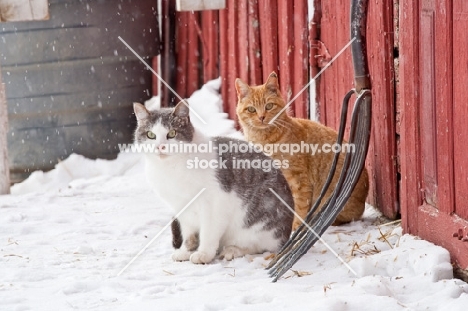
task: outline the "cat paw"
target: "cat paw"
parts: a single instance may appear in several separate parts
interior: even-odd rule
[[[236,246],[226,246],[222,251],[219,256],[220,259],[225,259],[228,261],[235,259],[233,258],[243,257],[243,256],[248,253],[243,249]]]
[[[172,255],[172,259],[175,261],[187,261],[189,260],[192,253],[186,250],[178,249],[174,251]]]
[[[214,259],[215,255],[216,254],[209,254],[205,252],[201,251],[197,251],[190,255],[190,261],[195,264],[205,264],[209,263]]]

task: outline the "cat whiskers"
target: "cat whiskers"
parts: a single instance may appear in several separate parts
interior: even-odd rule
[[[276,128],[276,129],[281,130],[281,126],[280,128],[279,124],[272,123],[271,125]]]
[[[279,119],[275,119],[273,123],[272,124],[278,128],[280,127],[278,126],[280,126],[288,130],[290,129],[290,124],[289,124],[285,121]]]

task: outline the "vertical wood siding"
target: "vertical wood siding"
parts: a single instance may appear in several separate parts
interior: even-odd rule
[[[393,36],[393,2],[389,0],[370,0],[369,5],[367,35],[367,48],[372,87],[373,106],[371,139],[367,162],[371,184],[370,194],[367,201],[383,211],[385,215],[391,218],[395,218],[399,212],[395,118],[394,81]],[[352,64],[350,49],[346,49],[336,60],[319,78],[318,93],[318,102],[321,122],[336,129],[338,128],[342,100],[347,91],[354,87]],[[321,0],[320,39],[325,44],[332,56],[336,56],[339,51],[350,41],[349,27],[350,19],[350,2],[342,0],[338,1]]]
[[[227,9],[216,11],[190,12],[177,12],[177,69],[176,90],[181,96],[186,97],[208,80],[220,76],[222,80],[221,92],[225,110],[232,119],[236,120],[237,97],[234,82],[236,78],[240,78],[246,82],[255,85],[262,84],[272,71],[278,72],[282,91],[286,99],[290,99],[309,82],[309,66],[307,1],[303,0],[288,1],[246,0],[227,0]],[[301,117],[308,117],[308,89],[292,105],[292,114]],[[201,29],[197,33],[196,20]],[[198,35],[187,37],[191,33]],[[198,56],[198,51],[203,51]]]

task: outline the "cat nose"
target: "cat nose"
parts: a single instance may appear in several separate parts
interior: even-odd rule
[[[264,119],[265,119],[265,116],[259,116],[259,120],[263,123]]]
[[[166,150],[166,146],[164,145],[160,145],[158,148],[159,150],[164,151]]]

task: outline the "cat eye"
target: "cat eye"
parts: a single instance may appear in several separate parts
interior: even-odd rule
[[[252,106],[250,106],[246,109],[251,113],[257,112],[256,111],[256,109]]]
[[[265,105],[265,109],[267,110],[271,110],[273,107],[273,103],[268,103]]]
[[[154,132],[148,131],[147,133],[147,137],[150,139],[155,139],[156,138],[156,134],[152,133]]]
[[[168,132],[167,137],[168,138],[174,138],[176,135],[176,130],[172,129]]]

